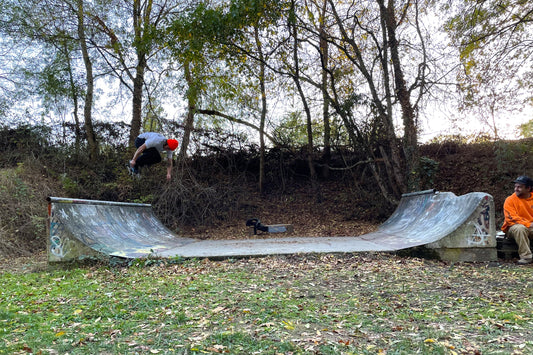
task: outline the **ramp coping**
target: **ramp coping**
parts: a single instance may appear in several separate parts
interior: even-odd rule
[[[437,194],[440,192],[435,189],[427,189],[429,190],[418,191],[407,193],[402,194],[402,197],[409,197],[426,194]]]
[[[68,203],[79,204],[102,205],[122,206],[141,207],[151,207],[151,205],[149,204],[138,203],[122,202],[107,201],[97,200],[77,199],[73,198],[55,197],[50,196],[47,199],[48,202],[53,203]]]

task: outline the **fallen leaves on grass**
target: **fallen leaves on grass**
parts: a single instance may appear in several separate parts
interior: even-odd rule
[[[533,351],[532,301],[522,295],[523,285],[529,281],[531,268],[505,264],[474,263],[454,264],[380,254],[278,256],[233,260],[189,260],[179,264],[113,269],[99,267],[39,274],[3,275],[0,308],[5,310],[0,322],[0,351],[16,353],[26,347],[36,351],[50,349],[56,352],[82,353],[98,349],[109,352],[169,353],[175,351],[194,353],[387,353],[391,352],[465,354],[501,352],[519,354]]]

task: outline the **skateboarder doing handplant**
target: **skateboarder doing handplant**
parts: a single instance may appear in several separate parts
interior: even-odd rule
[[[168,139],[159,133],[151,132],[146,132],[139,135],[135,140],[135,146],[137,149],[129,165],[130,172],[138,177],[140,172],[140,168],[152,165],[162,161],[161,154],[164,150],[166,152],[167,164],[167,181],[170,181],[172,168],[172,156],[173,152],[178,146],[178,141],[174,139]]]

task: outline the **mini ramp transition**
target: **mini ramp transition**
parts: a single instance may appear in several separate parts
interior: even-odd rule
[[[497,260],[494,206],[492,195],[476,191],[459,197],[452,193],[428,190],[403,195],[395,212],[375,232],[357,236],[319,237],[293,237],[235,240],[200,240],[181,237],[169,230],[158,220],[149,204],[130,203],[49,197],[48,250],[48,262],[76,260],[92,257],[142,258],[151,255],[163,257],[198,257],[223,258],[282,254],[368,252],[391,252],[420,246],[434,250],[441,259],[453,261],[488,261]]]

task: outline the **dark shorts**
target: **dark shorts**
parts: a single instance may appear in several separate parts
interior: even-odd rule
[[[152,147],[153,148],[148,148],[144,150],[141,156],[137,158],[136,165],[137,168],[140,168],[144,166],[149,166],[161,162],[162,158],[159,152],[156,148]],[[145,143],[145,139],[137,137],[134,143],[137,149]]]

